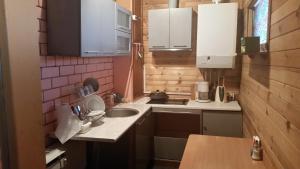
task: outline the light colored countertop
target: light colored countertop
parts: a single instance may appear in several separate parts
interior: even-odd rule
[[[115,142],[141,117],[149,110],[151,109],[151,105],[141,104],[121,104],[123,105],[119,105],[116,107],[132,108],[137,110],[140,112],[136,115],[127,117],[113,117],[115,118],[105,117],[103,120],[104,123],[96,127],[92,127],[92,129],[86,133],[82,134],[78,134],[71,138],[71,140],[95,141],[108,142]]]
[[[264,161],[253,161],[250,156],[250,150],[252,143],[252,139],[244,138],[219,137],[217,136],[191,135],[190,135],[189,137],[179,169],[225,169],[265,169]]]
[[[131,108],[138,110],[140,112],[136,115],[127,117],[120,117],[116,118],[116,117],[112,118],[106,117],[103,120],[104,123],[98,126],[94,127],[86,133],[82,134],[78,134],[71,138],[71,140],[95,141],[108,142],[116,142],[130,127],[136,123],[138,119],[144,115],[148,111],[152,108],[173,108],[188,109],[211,110],[235,111],[241,111],[241,108],[237,102],[221,103],[209,102],[211,103],[199,103],[195,101],[189,101],[187,105],[171,105],[149,104],[145,104],[151,99],[148,97],[144,97],[132,103],[123,103],[116,106],[116,107]]]
[[[215,110],[232,111],[241,111],[241,108],[237,101],[227,102],[229,103],[220,103],[214,102],[204,103],[200,103],[194,100],[190,100],[187,105],[172,105],[156,104],[152,104],[151,103],[152,107],[161,108],[181,108],[190,109],[209,110]],[[136,104],[146,104],[151,99],[148,97],[144,97],[134,102]]]

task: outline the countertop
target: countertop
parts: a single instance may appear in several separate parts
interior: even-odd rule
[[[144,97],[132,103],[123,103],[116,106],[115,107],[131,108],[136,109],[140,112],[136,115],[127,117],[117,117],[112,118],[106,117],[103,120],[104,123],[98,126],[90,128],[92,129],[86,133],[82,134],[78,134],[71,138],[71,140],[95,141],[108,142],[115,142],[133,125],[148,111],[152,108],[173,108],[190,109],[209,110],[213,110],[236,111],[241,111],[241,107],[239,105],[237,101],[226,103],[218,103],[214,102],[206,103],[199,103],[195,101],[189,101],[187,105],[171,105],[149,104],[145,104],[151,99],[148,97]]]
[[[250,154],[250,150],[252,143],[252,139],[246,138],[238,138],[224,137],[214,136],[194,135],[190,135],[189,137],[179,169],[241,169],[266,169],[264,165],[263,161],[255,161],[251,159]]]
[[[180,108],[191,109],[210,110],[215,110],[232,111],[241,111],[241,108],[237,101],[234,101],[226,103],[211,102],[205,103],[200,103],[194,100],[190,100],[187,105],[173,105],[155,104],[151,104],[152,107],[161,108]],[[148,97],[144,97],[140,99],[139,99],[133,103],[137,104],[146,104],[151,99]]]
[[[71,140],[95,141],[108,142],[115,142],[141,117],[149,110],[151,109],[151,105],[141,104],[123,104],[121,105],[115,106],[117,107],[132,108],[137,110],[140,112],[136,115],[127,117],[115,117],[111,118],[106,116],[103,120],[104,123],[98,126],[94,127],[90,128],[92,129],[86,133],[82,134],[78,134],[71,138]]]

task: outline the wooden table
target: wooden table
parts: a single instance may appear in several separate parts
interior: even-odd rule
[[[255,161],[251,159],[250,154],[250,150],[252,143],[252,139],[242,138],[221,137],[215,136],[190,135],[187,143],[181,163],[179,169],[266,169],[264,165],[263,161]]]

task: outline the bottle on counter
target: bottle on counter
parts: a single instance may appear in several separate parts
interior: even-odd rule
[[[251,158],[254,160],[258,161],[262,160],[263,157],[261,156],[263,155],[262,152],[261,141],[259,137],[257,136],[253,136],[253,145],[251,151]]]

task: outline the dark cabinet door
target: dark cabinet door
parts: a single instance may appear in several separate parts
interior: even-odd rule
[[[191,134],[200,134],[201,132],[201,118],[200,114],[196,114],[180,113],[176,112],[174,113],[170,112],[170,113],[161,112],[157,112],[156,114],[155,112],[155,136],[165,137],[186,138]]]
[[[161,108],[158,110],[154,110],[155,120],[154,152],[157,165],[161,165],[174,166],[178,166],[183,154],[187,139],[190,134],[201,134],[201,111],[197,110],[173,109],[165,109]],[[162,162],[164,164],[157,164]]]
[[[95,142],[88,142],[87,161],[87,169],[134,169],[134,150],[135,134],[134,135],[135,129],[136,128],[132,127],[116,142],[114,143],[107,143],[103,142],[99,143]]]
[[[152,114],[151,111],[146,113],[136,124],[136,149],[135,154],[136,158],[135,163],[136,169],[145,169],[149,168],[152,164],[153,156],[153,149],[154,129],[154,119]]]

